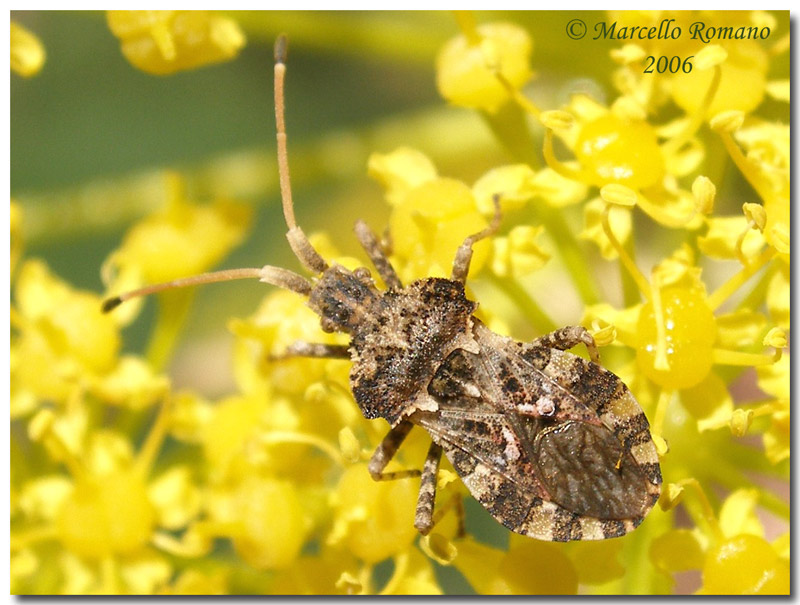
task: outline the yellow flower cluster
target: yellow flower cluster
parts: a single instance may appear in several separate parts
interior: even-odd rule
[[[114,35],[120,40],[123,54],[132,65],[148,73],[164,75],[234,58],[245,44],[245,37],[238,24],[231,19],[213,14],[208,11],[177,11],[173,10],[133,11],[118,10],[107,12],[108,26]]]
[[[231,319],[235,388],[212,401],[191,390],[176,390],[165,373],[192,299],[187,290],[163,292],[145,354],[127,353],[121,332],[142,310],[134,301],[105,316],[100,310],[101,296],[74,288],[54,274],[44,261],[24,256],[24,207],[11,205],[11,589],[16,594],[441,594],[454,586],[484,594],[655,594],[692,591],[702,594],[789,594],[789,505],[773,485],[788,485],[790,432],[788,331],[790,327],[789,128],[757,111],[768,94],[788,118],[788,96],[769,64],[785,47],[752,41],[675,47],[675,54],[696,55],[692,74],[642,74],[641,61],[655,46],[627,43],[611,51],[617,97],[608,105],[578,93],[563,106],[544,111],[529,100],[533,41],[525,27],[510,22],[477,24],[470,13],[455,14],[462,33],[444,44],[436,61],[437,85],[447,102],[477,111],[512,158],[469,180],[442,175],[428,155],[407,147],[369,156],[367,172],[382,185],[390,214],[386,243],[402,281],[449,275],[456,250],[465,237],[487,227],[498,198],[504,216],[500,233],[476,245],[468,285],[480,291],[480,316],[497,332],[554,329],[563,309],[547,310],[540,275],[566,275],[580,302],[572,319],[593,331],[605,364],[628,384],[650,420],[665,480],[662,499],[640,528],[621,539],[563,544],[538,542],[509,532],[468,502],[465,529],[460,526],[466,489],[446,460],[440,472],[436,505],[442,518],[424,539],[413,528],[418,479],[373,482],[366,463],[388,428],[384,420],[364,420],[350,394],[348,361],[284,357],[295,341],[347,345],[344,335],[323,333],[318,318],[296,293],[272,290],[249,318]],[[201,205],[188,198],[181,176],[167,171],[164,207],[132,226],[102,268],[109,294],[209,270],[245,237],[252,213],[240,203],[222,199]],[[107,20],[131,64],[160,75],[233,57],[245,41],[233,19],[208,13],[179,11],[110,11]],[[40,43],[12,23],[12,69],[31,75]],[[415,428],[387,471],[420,467],[431,439]],[[612,13],[620,26],[658,24],[665,15],[688,27],[689,14]],[[325,259],[353,269],[365,263],[342,255],[326,233],[310,237]],[[758,12],[703,15],[721,24],[737,19],[779,28],[772,14]],[[751,188],[733,186],[721,174],[726,165]],[[676,584],[688,571],[700,572],[696,585]],[[765,522],[764,510],[784,521],[777,532]]]

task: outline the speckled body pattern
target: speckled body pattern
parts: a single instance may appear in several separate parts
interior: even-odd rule
[[[380,470],[394,453],[413,424],[425,428],[462,478],[472,495],[500,522],[513,531],[542,540],[559,541],[602,539],[624,535],[639,525],[660,495],[661,477],[658,458],[645,415],[621,380],[603,367],[562,350],[578,344],[576,334],[591,339],[582,328],[569,327],[527,344],[494,334],[472,314],[478,305],[466,298],[462,282],[434,277],[380,292],[363,269],[359,274],[335,265],[323,271],[310,296],[309,306],[321,316],[323,328],[350,333],[351,385],[356,400],[366,418],[384,417],[393,428],[385,441]],[[433,500],[435,483],[423,481],[422,497]]]

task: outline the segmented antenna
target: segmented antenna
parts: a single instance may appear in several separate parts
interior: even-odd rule
[[[274,69],[275,79],[274,83],[279,175],[283,212],[288,229],[287,239],[298,260],[308,269],[319,274],[329,266],[313,247],[304,233],[296,224],[293,207],[289,169],[284,116],[284,93],[285,61],[288,44],[286,36],[280,35],[274,46],[275,65]],[[286,269],[269,265],[259,268],[246,268],[225,270],[207,273],[148,286],[108,298],[102,304],[102,311],[108,313],[127,300],[171,289],[241,279],[254,279],[308,296],[312,289],[312,283],[302,276]]]
[[[312,284],[305,278],[289,270],[268,265],[258,268],[244,268],[224,270],[196,275],[167,282],[147,286],[118,295],[104,300],[101,307],[104,313],[108,313],[124,302],[130,299],[149,295],[171,289],[201,285],[241,279],[258,279],[263,282],[296,292],[302,295],[308,296],[312,289]]]
[[[284,113],[285,104],[284,97],[284,83],[286,68],[285,62],[288,46],[288,41],[285,35],[281,34],[276,41],[274,48],[274,90],[278,163],[280,187],[284,217],[288,228],[287,238],[292,249],[298,259],[307,269],[319,274],[329,267],[327,263],[313,247],[304,233],[296,224],[293,205],[288,157]]]

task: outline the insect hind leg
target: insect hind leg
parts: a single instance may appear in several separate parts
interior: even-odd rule
[[[583,326],[567,326],[535,339],[531,344],[565,351],[579,344],[584,344],[586,347],[592,362],[599,364],[600,360],[598,349],[592,336]]]
[[[404,421],[391,429],[374,452],[368,464],[368,469],[373,479],[377,481],[393,480],[403,478],[421,476],[421,471],[417,469],[409,469],[385,473],[384,470],[388,464],[395,456],[399,448],[413,427],[412,423],[408,421]]]
[[[386,252],[371,229],[362,221],[360,220],[355,223],[355,231],[357,238],[388,288],[393,289],[402,289],[402,284],[387,256]]]
[[[475,243],[492,235],[499,229],[501,220],[500,197],[497,193],[493,198],[495,208],[495,212],[492,220],[489,226],[485,229],[466,238],[457,251],[454,261],[451,277],[454,280],[465,284],[468,273],[473,253],[473,247]]]
[[[433,515],[439,469],[442,452],[442,447],[436,443],[432,441],[422,471],[414,524],[415,528],[423,535],[427,535],[434,525],[434,515]]]

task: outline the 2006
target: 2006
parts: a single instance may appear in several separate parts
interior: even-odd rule
[[[681,71],[688,74],[692,71],[693,65],[691,61],[695,55],[683,59],[677,56],[670,57],[662,56],[657,58],[653,56],[647,56],[645,59],[646,65],[643,73],[654,73],[654,66],[657,73],[663,73],[667,72],[675,74]]]

